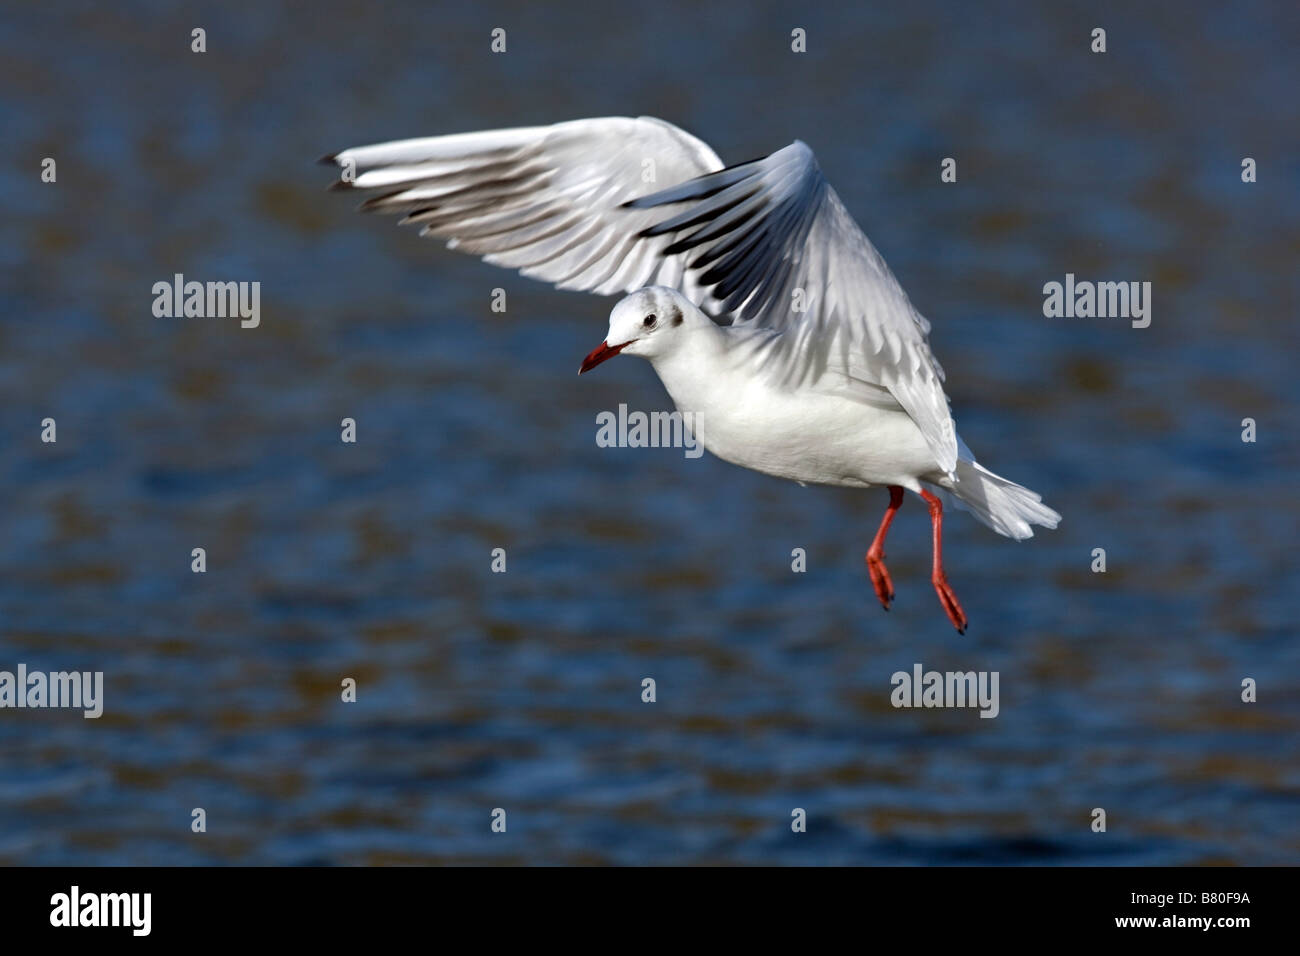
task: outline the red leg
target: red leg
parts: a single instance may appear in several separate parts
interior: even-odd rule
[[[865,557],[872,584],[884,608],[888,611],[894,596],[894,591],[891,578],[884,563],[885,554],[883,548],[886,535],[894,517],[903,500],[903,488],[899,486],[889,486],[890,500],[877,533]]]
[[[964,634],[968,623],[967,618],[949,584],[942,566],[942,504],[939,498],[923,489],[920,493],[928,504],[933,528],[933,551],[932,582],[945,611],[958,632]]]

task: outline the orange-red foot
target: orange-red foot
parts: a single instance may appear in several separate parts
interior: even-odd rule
[[[891,579],[884,562],[884,541],[893,519],[903,500],[903,488],[899,486],[889,486],[890,501],[876,535],[865,557],[869,575],[874,589],[883,607],[888,611],[895,594]]]
[[[942,564],[942,503],[940,499],[928,491],[922,490],[921,495],[929,507],[932,522],[933,544],[932,583],[948,617],[958,632],[964,634],[968,624],[968,620],[948,582]]]
[[[874,549],[867,552],[865,559],[873,587],[883,607],[888,611],[895,594],[889,573],[884,563],[884,556],[883,551],[877,553]]]
[[[945,576],[941,574],[932,578],[932,582],[947,615],[958,632],[963,635],[968,625],[968,620]]]

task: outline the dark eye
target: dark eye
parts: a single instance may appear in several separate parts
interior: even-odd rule
[[[652,313],[644,317],[643,326],[648,328],[654,326],[657,320],[656,314]]]

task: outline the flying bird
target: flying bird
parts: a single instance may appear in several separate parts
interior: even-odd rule
[[[968,619],[946,578],[941,554],[944,501],[953,502],[1005,537],[1031,538],[1033,524],[1054,529],[1061,517],[1030,490],[984,469],[957,434],[943,385],[944,373],[928,346],[929,327],[821,172],[811,149],[799,140],[765,157],[726,168],[708,144],[655,117],[613,117],[397,141],[353,148],[322,158],[341,170],[332,188],[365,192],[362,209],[394,214],[450,247],[566,289],[625,295],[610,314],[607,336],[581,363],[580,374],[619,354],[646,357],[705,448],[726,461],[795,482],[888,489],[890,501],[865,557],[870,583],[887,611],[895,591],[884,561],[886,536],[907,489],[923,498],[932,522],[932,583],[952,626],[964,634]]]

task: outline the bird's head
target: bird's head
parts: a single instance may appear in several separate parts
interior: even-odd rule
[[[666,355],[679,345],[685,332],[698,320],[708,321],[685,296],[675,290],[660,286],[651,286],[633,292],[617,303],[611,311],[606,340],[585,358],[580,368],[580,375],[618,354],[638,355],[651,360]]]

